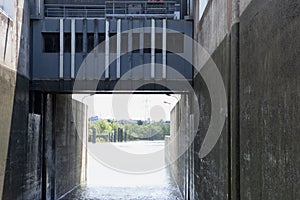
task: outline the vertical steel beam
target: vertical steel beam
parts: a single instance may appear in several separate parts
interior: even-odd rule
[[[117,22],[117,68],[116,77],[119,78],[120,78],[120,66],[121,68],[120,64],[121,65],[120,61],[121,51],[121,19],[118,19]]]
[[[83,22],[83,52],[86,57],[88,43],[87,40],[87,19],[84,19]]]
[[[167,71],[166,68],[167,61],[166,56],[166,36],[167,38],[166,30],[167,32],[166,27],[166,19],[163,19],[163,27],[162,42],[162,55],[163,59],[162,57],[163,65],[162,78],[165,79],[166,79],[166,74],[167,76],[166,71]]]
[[[94,21],[94,42],[93,46],[94,48],[99,44],[98,29],[98,21],[96,18]]]
[[[142,20],[140,20],[140,27],[139,40],[139,44],[140,60],[140,65],[143,65],[144,63],[144,38],[144,25]],[[144,77],[145,76],[144,71],[145,71],[143,66],[143,73],[142,77]]]
[[[109,29],[110,29],[109,25],[109,21],[107,20],[106,20],[105,41],[105,78],[108,79],[109,77],[109,55],[110,51],[109,53],[110,50],[109,45],[110,45],[109,36]]]
[[[63,74],[64,70],[63,71],[64,63],[64,19],[60,19],[60,58],[59,73],[59,78],[61,79],[63,78]]]
[[[71,78],[74,79],[75,75],[75,50],[76,40],[75,36],[76,38],[75,31],[76,31],[75,28],[75,19],[72,19],[71,22]]]
[[[82,47],[84,59],[85,57],[86,59],[87,53],[88,42],[87,37],[87,19],[83,19],[83,40],[82,38],[83,47]],[[86,75],[86,70],[87,69],[83,68],[83,73],[81,73],[81,78],[85,77]],[[85,58],[84,61],[85,62],[86,62]]]
[[[129,75],[131,79],[132,77],[132,56],[133,40],[133,36],[132,31],[133,33],[132,29],[133,23],[132,25],[132,20],[128,20],[128,31],[129,29],[128,36],[128,65],[130,70]]]
[[[152,19],[151,22],[151,78],[155,78],[155,19]]]
[[[93,78],[97,79],[98,75],[97,77],[99,65],[98,53],[98,49],[97,47],[99,43],[98,28],[98,20],[96,19],[94,19],[94,34],[93,39],[94,37],[93,49],[94,65],[93,69],[94,73]]]

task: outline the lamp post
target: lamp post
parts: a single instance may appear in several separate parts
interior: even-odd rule
[[[176,95],[166,94],[167,96],[172,97],[176,99],[178,102],[180,100]]]
[[[165,101],[162,103],[164,103],[169,105],[169,110],[170,116],[171,118],[171,105],[173,105],[169,102]]]
[[[173,105],[169,102],[166,101],[162,102],[169,105],[169,109],[171,112],[171,105]]]

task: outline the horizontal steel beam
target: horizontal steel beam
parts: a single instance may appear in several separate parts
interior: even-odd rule
[[[30,83],[30,91],[37,91],[55,93],[84,93],[88,94],[93,93],[154,93],[152,94],[159,93],[182,93],[191,92],[190,90],[192,87],[187,87],[186,81],[188,81],[191,86],[193,86],[193,80],[176,80],[168,81],[158,80],[154,82],[141,81],[135,80],[126,81],[122,81],[118,84],[122,85],[122,88],[118,89],[114,89],[118,81],[111,81],[113,80],[105,81],[82,81],[82,87],[74,90],[74,80],[66,80],[62,81],[58,80],[32,80]],[[142,85],[137,90],[136,87]],[[174,89],[174,84],[176,86]],[[95,85],[97,86],[95,89]]]

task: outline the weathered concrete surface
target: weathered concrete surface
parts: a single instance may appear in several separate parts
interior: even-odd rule
[[[227,120],[219,139],[213,150],[204,158],[200,160],[199,155],[200,149],[210,123],[211,105],[209,93],[205,83],[200,75],[195,76],[195,87],[194,89],[198,98],[200,118],[198,131],[194,141],[194,180],[195,188],[200,188],[195,190],[195,199],[227,199],[229,191],[228,192],[229,187],[228,176],[229,178],[228,169],[229,166],[228,161],[228,129]],[[225,38],[224,40],[215,51],[212,57],[219,69],[223,77],[225,88],[228,89],[228,76],[229,76],[227,52],[229,47],[228,42],[229,38]]]
[[[300,183],[300,148],[299,143],[300,139],[299,128],[300,117],[299,113],[300,107],[300,81],[299,77],[300,73],[300,2],[297,0],[285,0],[263,1],[253,0],[246,9],[241,17],[240,44],[241,51],[240,60],[240,110],[241,174],[241,199],[299,199],[300,195],[299,187]]]
[[[218,1],[212,0],[214,1],[209,1],[204,14],[200,21],[196,20],[198,22],[195,22],[198,29],[196,30],[195,34],[195,38],[201,45],[204,49],[206,49],[209,54],[212,54],[224,39],[227,34],[230,27],[229,26],[228,21],[230,16],[228,12],[228,8],[229,6],[227,1]],[[200,60],[202,59],[204,55],[199,55],[196,57]]]
[[[10,59],[11,49],[5,46],[5,42],[6,38],[11,37],[12,28],[10,20],[2,13],[0,13],[0,44],[1,44],[0,49],[0,94],[1,92],[0,99],[1,104],[0,107],[0,114],[1,112],[0,121],[0,131],[1,135],[0,146],[0,197],[2,197],[3,186],[4,182],[5,170],[8,147],[10,129],[12,113],[13,105],[14,91],[16,79],[16,74],[12,71],[8,69],[6,63]],[[7,26],[3,26],[4,23]]]
[[[0,197],[2,197],[4,183],[5,171],[7,160],[10,167],[12,164],[7,156],[12,156],[12,152],[8,152],[8,144],[17,141],[16,138],[27,129],[28,124],[22,122],[27,122],[27,116],[26,112],[29,108],[26,108],[29,90],[28,84],[29,58],[29,45],[28,41],[29,35],[29,11],[27,1],[20,0],[16,0],[13,7],[14,17],[13,19],[8,19],[6,15],[0,12],[0,93],[1,91],[0,100],[0,135],[1,139],[0,146]],[[19,111],[20,117],[13,116],[13,111]]]
[[[230,164],[228,159],[230,149],[228,146],[229,141],[228,120],[227,120],[220,137],[212,152],[210,152],[208,156],[203,159],[199,158],[200,149],[210,122],[211,109],[211,105],[209,93],[205,83],[200,75],[196,73],[194,83],[194,89],[197,95],[198,101],[199,110],[200,114],[199,123],[199,127],[193,127],[199,130],[198,131],[194,141],[193,157],[194,161],[193,180],[194,185],[189,187],[194,187],[194,199],[227,199],[230,192],[230,187],[231,183],[228,180],[230,176]],[[230,28],[231,24],[234,19],[232,10],[234,6],[232,1],[214,1],[210,0],[200,21],[196,20],[194,25],[196,25],[194,38],[211,55],[222,76],[226,90],[228,93],[230,70],[229,71],[230,54]],[[197,63],[201,63],[205,55],[197,55],[195,58]],[[204,67],[209,64],[203,63]]]
[[[227,120],[220,138],[211,153],[202,160],[199,156],[200,149],[208,128],[210,120],[211,103],[209,93],[205,83],[199,74],[195,74],[194,89],[199,102],[194,101],[185,103],[185,97],[178,103],[172,112],[171,117],[171,140],[178,136],[177,147],[173,146],[171,149],[167,149],[171,156],[178,155],[178,149],[180,149],[183,142],[182,139],[189,136],[192,128],[198,130],[193,142],[188,149],[185,154],[180,157],[172,166],[172,171],[179,187],[185,199],[227,199],[230,189],[230,182],[228,182],[230,175],[230,163],[228,159],[230,150],[228,146],[229,141],[228,122]],[[228,90],[229,85],[230,39],[229,33],[231,22],[234,19],[231,12],[232,6],[231,1],[209,1],[203,16],[200,21],[195,20],[194,37],[207,52],[211,55],[219,70],[223,78],[226,90]],[[187,113],[196,115],[195,109],[188,109],[199,105],[200,118],[199,119],[199,127],[194,127],[191,116],[188,121],[184,121],[185,117],[178,115]],[[197,55],[195,62],[205,66],[209,64],[203,63],[205,55]],[[195,18],[198,18],[198,9],[196,9]],[[195,6],[200,6],[196,2]],[[187,128],[192,124],[190,129]]]
[[[42,188],[43,192],[43,199],[55,199],[55,173],[56,169],[55,162],[55,147],[54,124],[54,120],[55,114],[54,110],[55,100],[55,95],[50,94],[46,94],[48,95],[45,95],[45,105],[44,118],[46,123],[44,125],[43,144],[44,142],[43,155],[44,153],[43,164],[43,184]]]
[[[55,145],[55,198],[59,198],[71,190],[76,186],[80,185],[85,178],[82,179],[82,172],[84,176],[85,171],[83,170],[86,166],[82,167],[83,162],[82,151],[86,152],[85,146],[86,144],[86,138],[83,134],[85,131],[85,123],[86,119],[85,108],[84,104],[80,103],[76,101],[72,100],[71,95],[55,95],[55,111],[54,123]]]
[[[14,90],[16,78],[14,72],[7,69],[1,66],[0,67],[0,103],[1,101],[0,108],[0,134],[1,138],[0,143],[0,197],[2,197],[2,195],[5,173],[6,161],[7,157],[8,147],[10,131],[12,115],[13,106],[14,98]]]
[[[29,84],[28,79],[24,78],[17,82],[21,84],[17,88],[17,97],[16,95],[13,111],[13,115],[5,177],[4,191],[2,199],[57,199],[87,179],[85,174],[86,162],[85,158],[86,154],[86,138],[84,134],[86,130],[86,108],[82,103],[72,100],[71,95],[45,95],[41,93],[31,94],[31,98],[33,106],[30,111],[40,114],[29,114],[29,97],[27,89]],[[44,121],[41,121],[41,116],[43,116]]]
[[[172,109],[171,114],[171,118],[170,137],[165,137],[165,144],[166,160],[170,167],[172,175],[181,192],[184,199],[194,199],[194,154],[194,145],[192,142],[195,135],[191,134],[193,127],[193,114],[191,114],[191,110],[193,110],[192,97],[188,95],[182,95],[179,101],[176,106]]]
[[[210,120],[210,100],[207,88],[199,74],[195,76],[195,90],[198,97],[200,112],[200,122],[197,136],[194,141],[194,164],[189,166],[180,158],[172,168],[179,186],[185,197],[182,180],[186,179],[185,169],[187,166],[194,175],[194,179],[188,186],[196,188],[190,194],[191,199],[299,199],[300,171],[299,123],[300,91],[299,85],[300,47],[300,2],[296,0],[279,1],[239,0],[227,0],[227,12],[224,7],[225,3],[211,0],[201,20],[195,22],[195,39],[208,50],[221,73],[228,96],[228,119],[216,146],[208,156],[200,160],[198,154]],[[180,144],[176,147],[166,150],[176,155],[176,148],[180,150]],[[175,110],[184,110],[185,104],[179,103]],[[196,59],[201,59],[204,55],[197,55]],[[180,129],[179,133],[174,132],[179,135],[185,132]],[[179,125],[175,119],[175,127]]]
[[[4,182],[2,199],[20,199],[26,194],[30,197],[35,194],[29,194],[31,189],[34,190],[33,185],[30,189],[30,179],[35,180],[35,172],[33,172],[39,168],[39,163],[35,163],[35,152],[31,152],[27,150],[27,147],[35,148],[36,145],[39,145],[39,140],[31,141],[28,140],[29,134],[28,130],[29,104],[29,81],[26,77],[18,76],[16,82],[15,93],[14,91],[13,109],[11,121],[11,125],[9,131],[9,145],[8,149],[6,165],[5,170],[5,180]],[[35,165],[37,166],[34,169],[30,166]],[[36,176],[38,176],[37,172]]]

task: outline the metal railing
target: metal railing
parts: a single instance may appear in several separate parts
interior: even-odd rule
[[[167,18],[174,17],[176,11],[180,9],[176,3],[176,1],[160,1],[156,2],[150,1],[140,1],[137,0],[133,1],[106,1],[104,5],[91,5],[57,4],[45,4],[45,17],[54,17],[73,18],[71,17],[80,18],[103,18],[112,17],[123,18],[130,17],[163,18]]]
[[[73,17],[80,18],[104,18],[105,16],[105,5],[79,5],[59,4],[45,4],[45,16],[48,17],[58,17],[69,18]]]

